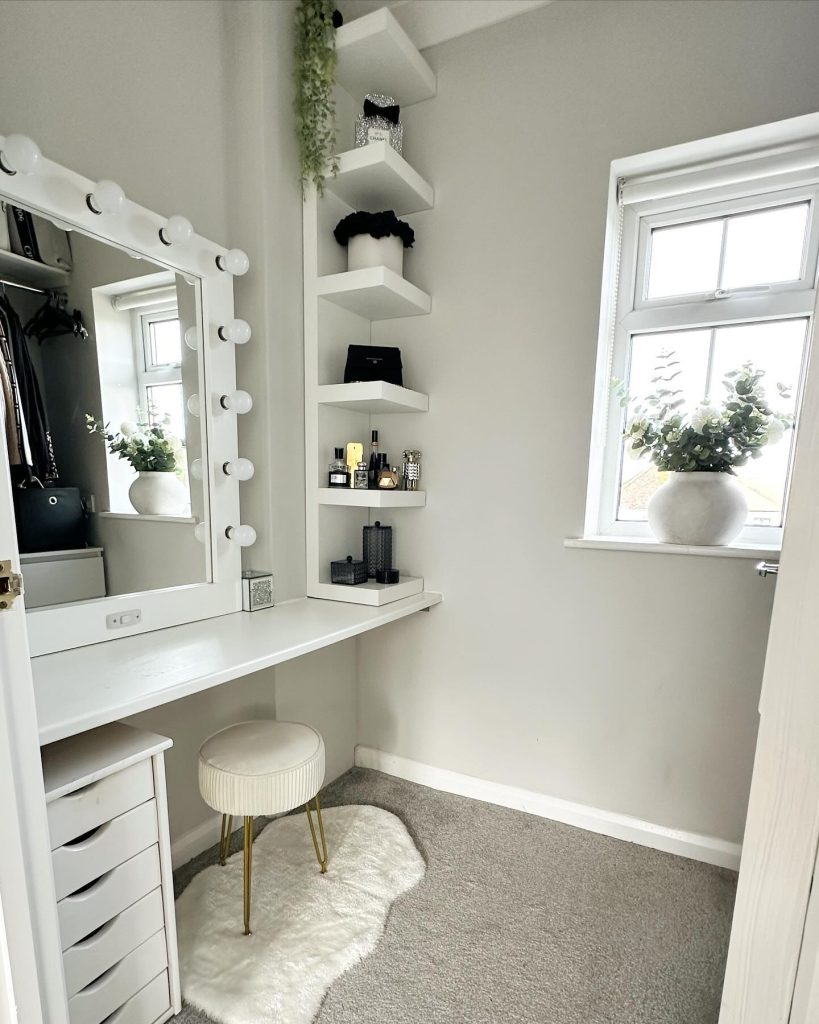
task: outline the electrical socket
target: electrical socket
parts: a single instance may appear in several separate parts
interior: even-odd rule
[[[133,609],[111,614],[106,616],[106,626],[110,629],[117,629],[135,626],[141,622],[142,617],[140,609]]]

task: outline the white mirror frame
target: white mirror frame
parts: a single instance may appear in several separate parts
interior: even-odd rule
[[[232,274],[218,269],[216,259],[228,251],[195,233],[187,243],[165,246],[158,236],[167,219],[126,199],[118,214],[93,214],[85,201],[97,183],[41,156],[34,174],[0,172],[0,197],[121,248],[201,280],[201,309],[204,338],[199,343],[199,377],[207,386],[199,391],[210,399],[201,402],[207,458],[203,455],[205,506],[209,513],[211,582],[28,610],[26,618],[32,657],[230,613],[241,609],[241,558],[238,544],[226,538],[226,528],[239,525],[239,483],[220,471],[223,463],[238,456],[236,415],[220,408],[219,397],[236,389],[234,345],[219,339],[218,328],[234,318]],[[141,612],[140,624],[113,630],[106,624],[106,616],[135,609]],[[20,565],[15,538],[6,538],[0,556]],[[0,153],[4,137],[0,136]]]

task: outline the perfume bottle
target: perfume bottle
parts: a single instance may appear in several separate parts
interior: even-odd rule
[[[368,489],[369,485],[369,480],[368,467],[366,462],[362,461],[358,463],[354,472],[352,485],[354,489]]]
[[[346,446],[346,463],[348,468],[350,480],[350,486],[354,487],[354,477],[355,471],[363,456],[363,444],[360,442],[348,442]]]
[[[404,485],[404,489],[410,491],[414,491],[419,489],[421,470],[420,462],[422,453],[418,450],[408,449],[403,451],[403,460],[402,469]]]
[[[345,460],[343,448],[335,447],[335,459],[329,465],[329,473],[328,486],[331,488],[346,488],[350,486],[350,477],[348,468]]]
[[[369,460],[368,477],[368,487],[371,489],[376,489],[378,484],[378,430],[372,430],[371,451]]]
[[[378,486],[382,490],[399,489],[400,477],[398,467],[391,467],[385,463],[379,471]]]

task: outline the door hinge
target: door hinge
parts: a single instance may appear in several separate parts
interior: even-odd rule
[[[15,600],[23,594],[23,578],[21,574],[14,572],[9,560],[0,561],[0,611],[5,611],[11,608]]]

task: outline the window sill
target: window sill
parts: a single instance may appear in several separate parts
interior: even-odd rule
[[[191,525],[195,524],[197,520],[193,517],[181,515],[172,516],[170,515],[156,515],[103,511],[96,514],[101,518],[147,522],[152,522],[167,523],[185,525]]]
[[[738,543],[722,546],[693,546],[661,543],[652,539],[631,537],[590,536],[581,538],[568,538],[564,540],[564,547],[661,554],[753,559],[758,559],[773,556],[778,557],[780,553],[780,546],[775,544],[742,544]]]

